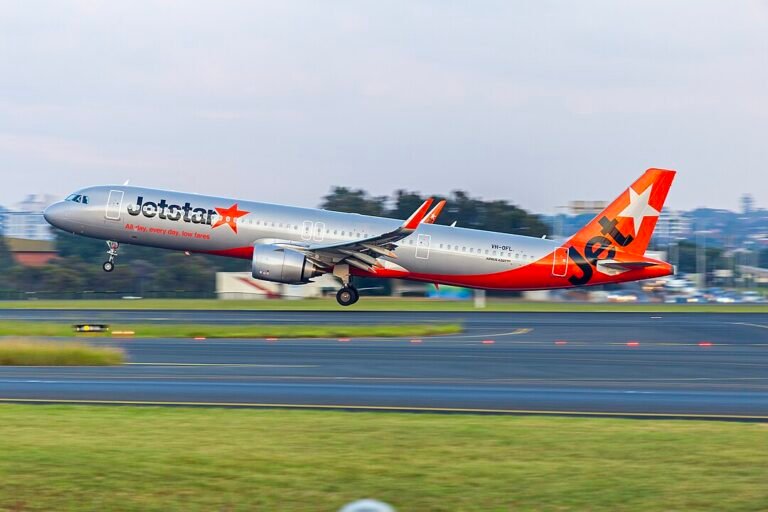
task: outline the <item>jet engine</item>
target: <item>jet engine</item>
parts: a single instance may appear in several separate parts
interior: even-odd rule
[[[323,273],[316,265],[299,252],[291,249],[287,249],[271,244],[255,244],[252,263],[252,275],[256,279],[289,284],[296,284],[307,283],[310,279]]]

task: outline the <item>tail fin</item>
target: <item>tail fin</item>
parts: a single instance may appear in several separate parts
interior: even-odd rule
[[[646,251],[676,172],[672,170],[666,170],[653,168],[648,170],[602,212],[570,239],[570,245],[585,246],[595,237],[609,237],[620,247],[620,251],[630,254],[642,255]]]

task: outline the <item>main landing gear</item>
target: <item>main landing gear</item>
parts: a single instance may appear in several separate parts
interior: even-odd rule
[[[349,306],[355,304],[359,299],[359,293],[355,287],[350,284],[340,289],[337,293],[336,297],[338,303],[342,306]]]
[[[114,259],[118,256],[119,242],[107,241],[106,243],[109,249],[108,249],[107,253],[109,257],[102,267],[105,272],[112,272],[115,266]]]
[[[343,286],[337,293],[336,297],[338,303],[342,306],[350,306],[356,303],[359,299],[359,294],[356,288],[351,283],[351,276],[348,264],[337,264],[333,270],[333,275],[337,277],[341,282]]]

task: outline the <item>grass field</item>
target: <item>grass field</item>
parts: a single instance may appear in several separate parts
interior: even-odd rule
[[[408,337],[453,334],[462,332],[462,325],[456,324],[337,325],[206,325],[184,324],[123,324],[111,326],[111,332],[99,333],[77,334],[71,325],[57,323],[6,321],[0,321],[0,336],[70,337],[74,336],[97,337],[112,336],[119,333],[131,333],[131,337],[190,338],[200,337],[213,338],[325,338],[348,337]]]
[[[19,511],[335,511],[346,502],[370,496],[392,503],[401,511],[677,511],[690,510],[753,511],[768,510],[768,425],[743,423],[489,416],[129,407],[45,406],[0,405],[0,509]]]
[[[594,303],[556,303],[524,302],[512,300],[489,300],[485,309],[475,310],[472,301],[456,301],[404,298],[373,298],[363,297],[359,303],[347,308],[340,307],[333,299],[224,301],[209,299],[84,300],[80,301],[31,300],[27,301],[0,301],[0,309],[124,309],[139,310],[143,309],[162,310],[252,310],[321,311],[325,310],[342,311],[486,311],[517,312],[681,312],[728,313],[768,313],[768,304],[748,304],[728,305],[706,304],[638,304]]]
[[[117,348],[105,347],[96,347],[81,343],[55,343],[26,339],[17,340],[11,339],[0,340],[0,365],[9,366],[102,366],[123,364],[125,354]]]

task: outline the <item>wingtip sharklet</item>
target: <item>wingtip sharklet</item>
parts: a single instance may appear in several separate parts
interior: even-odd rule
[[[434,224],[437,220],[445,205],[447,201],[444,199],[437,203],[431,211],[425,215],[421,222],[427,224]]]
[[[429,198],[406,220],[402,226],[402,229],[409,230],[415,230],[426,216],[428,211],[432,204],[434,200],[431,198]]]

